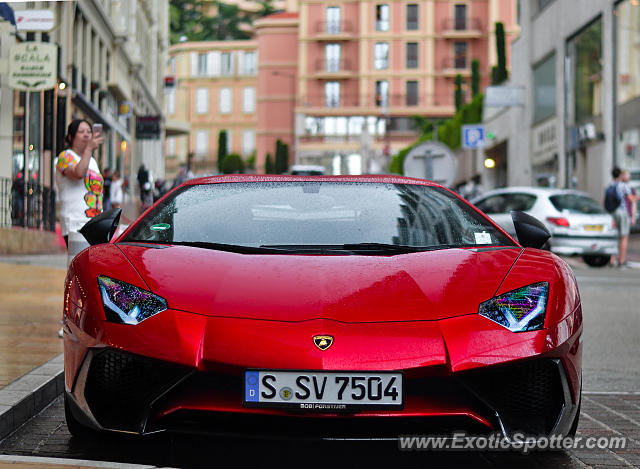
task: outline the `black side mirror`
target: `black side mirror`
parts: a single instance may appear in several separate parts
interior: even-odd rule
[[[86,223],[79,231],[89,243],[91,245],[107,243],[111,240],[118,226],[120,217],[122,210],[119,208],[115,208],[101,213]]]
[[[520,211],[511,211],[511,215],[519,242],[523,247],[541,248],[548,240],[552,236],[544,224],[534,217]]]

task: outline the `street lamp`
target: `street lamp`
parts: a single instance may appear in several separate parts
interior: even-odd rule
[[[280,71],[276,70],[271,72],[273,76],[282,76],[286,77],[290,80],[291,100],[292,101],[291,106],[292,121],[291,128],[291,142],[292,150],[294,158],[294,162],[297,163],[297,148],[295,131],[296,123],[295,119],[296,89],[295,83],[296,77],[296,73],[287,73]]]

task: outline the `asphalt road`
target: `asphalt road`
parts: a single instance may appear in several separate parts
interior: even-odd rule
[[[591,269],[578,261],[570,260],[577,277],[583,302],[584,322],[584,346],[583,365],[584,391],[578,436],[583,438],[621,436],[627,439],[625,450],[589,449],[524,454],[517,452],[489,452],[485,451],[449,452],[399,451],[396,443],[368,443],[277,441],[244,441],[183,436],[177,437],[160,436],[143,440],[102,437],[97,441],[85,441],[70,436],[65,424],[62,399],[58,398],[40,414],[0,443],[0,453],[61,458],[72,458],[190,468],[214,467],[220,465],[274,467],[302,466],[359,467],[446,467],[450,469],[474,467],[484,468],[539,467],[570,468],[640,467],[640,364],[638,349],[640,334],[640,269],[621,270],[613,268]]]
[[[608,268],[592,269],[573,260],[574,271],[577,277],[582,301],[584,321],[583,352],[583,387],[584,391],[613,392],[640,392],[640,268],[626,269]]]

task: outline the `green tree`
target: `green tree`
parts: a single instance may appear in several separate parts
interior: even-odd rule
[[[262,17],[270,15],[278,11],[276,9],[273,5],[273,1],[271,0],[264,0],[258,2],[260,5],[260,9],[257,14],[258,17]]]
[[[454,85],[455,86],[454,91],[454,99],[456,112],[458,112],[462,107],[464,103],[463,89],[462,88],[463,80],[461,74],[457,74],[455,78]]]
[[[275,173],[280,174],[286,173],[288,169],[288,145],[284,144],[279,138],[276,142],[275,159]]]
[[[217,160],[218,172],[222,173],[222,164],[224,160],[225,156],[227,156],[227,134],[226,130],[222,130],[219,132],[218,139]]]
[[[492,67],[492,84],[497,85],[502,83],[508,79],[508,73],[506,65],[506,57],[505,34],[504,24],[501,22],[497,22],[495,26],[496,42],[497,60],[498,62],[496,66]]]
[[[232,153],[225,156],[222,165],[222,174],[236,174],[244,172],[244,163],[239,154]]]
[[[438,124],[437,131],[437,139],[454,150],[461,146],[461,127],[465,124],[471,124],[481,122],[482,118],[483,94],[481,93],[471,99],[471,101],[463,106],[454,116],[442,123]],[[415,143],[401,150],[392,157],[389,167],[389,171],[393,173],[402,174],[404,159],[411,149],[420,143],[430,140],[434,140],[433,127],[430,132],[421,135]]]
[[[174,44],[179,42],[181,37],[184,36],[189,40],[194,28],[198,23],[203,14],[201,2],[192,0],[171,0],[169,4],[169,15],[170,37],[170,42]]]
[[[440,118],[434,118],[417,115],[410,116],[410,118],[413,125],[420,135],[426,134],[433,131],[435,127],[439,126],[445,122],[445,120]]]
[[[270,153],[266,153],[265,164],[265,174],[273,174],[274,172],[273,162],[272,157]]]
[[[235,40],[250,39],[251,35],[242,29],[242,24],[250,25],[252,21],[249,15],[243,13],[237,5],[231,4],[227,4],[220,2],[216,2],[218,11],[216,17],[208,17],[203,25],[203,29],[210,29],[214,34],[214,40],[222,41],[223,40]],[[208,38],[202,40],[211,40]]]
[[[478,59],[473,59],[471,63],[471,92],[473,98],[480,92],[480,63]]]
[[[253,170],[255,170],[256,158],[256,154],[254,150],[247,158],[245,164],[246,162],[246,169]]]
[[[170,0],[169,10],[170,18],[170,42],[174,44],[179,42],[182,37],[189,41],[226,40],[249,39],[251,35],[243,28],[243,24],[250,25],[252,20],[250,15],[241,11],[237,5],[231,5],[218,1],[188,0]]]
[[[283,154],[283,158],[282,159],[283,163],[282,173],[286,173],[289,169],[289,144],[283,143],[283,151],[282,149]]]

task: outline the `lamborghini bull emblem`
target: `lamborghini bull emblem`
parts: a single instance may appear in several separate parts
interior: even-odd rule
[[[317,348],[318,348],[322,351],[324,351],[331,347],[334,341],[334,337],[333,336],[325,335],[317,335],[313,337],[313,341]]]

